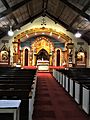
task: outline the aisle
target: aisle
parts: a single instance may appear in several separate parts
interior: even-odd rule
[[[69,95],[64,91],[62,87],[58,84],[50,73],[37,73],[38,77],[36,93],[35,103],[34,107],[33,120],[88,120],[85,113],[82,111],[81,110]]]

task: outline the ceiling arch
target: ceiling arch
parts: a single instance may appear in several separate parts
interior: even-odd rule
[[[16,36],[14,37],[14,41],[18,41],[19,38],[21,40],[19,41],[24,41],[32,37],[37,37],[41,35],[43,36],[47,36],[52,37],[58,41],[62,43],[65,43],[70,41],[71,40],[72,40],[70,37],[65,34],[61,32],[58,32],[50,28],[34,28],[32,29],[27,30],[23,32],[22,32]]]

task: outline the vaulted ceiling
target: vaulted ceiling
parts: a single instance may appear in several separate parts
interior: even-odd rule
[[[50,18],[56,22],[54,23],[58,23],[67,29],[67,31],[74,33],[79,29],[79,30],[82,34],[82,39],[84,39],[89,45],[90,43],[90,0],[0,0],[0,38],[4,37],[7,33],[8,30],[11,25],[14,31],[15,30],[30,22],[31,22],[37,18],[41,16],[46,16]]]

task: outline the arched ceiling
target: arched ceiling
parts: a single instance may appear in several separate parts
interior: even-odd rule
[[[51,19],[55,21],[55,23],[58,23],[67,29],[67,31],[69,31],[73,33],[74,33],[79,29],[81,33],[82,31],[82,39],[84,39],[89,45],[90,43],[90,0],[0,0],[0,38],[4,37],[6,35],[10,25],[12,25],[13,30],[19,29],[19,28],[41,16],[47,16]]]

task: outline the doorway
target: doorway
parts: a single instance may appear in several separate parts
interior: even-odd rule
[[[49,58],[50,58],[48,53],[45,49],[41,49],[38,53],[37,56],[37,60],[43,60],[41,59],[45,60],[48,60],[49,62]]]

